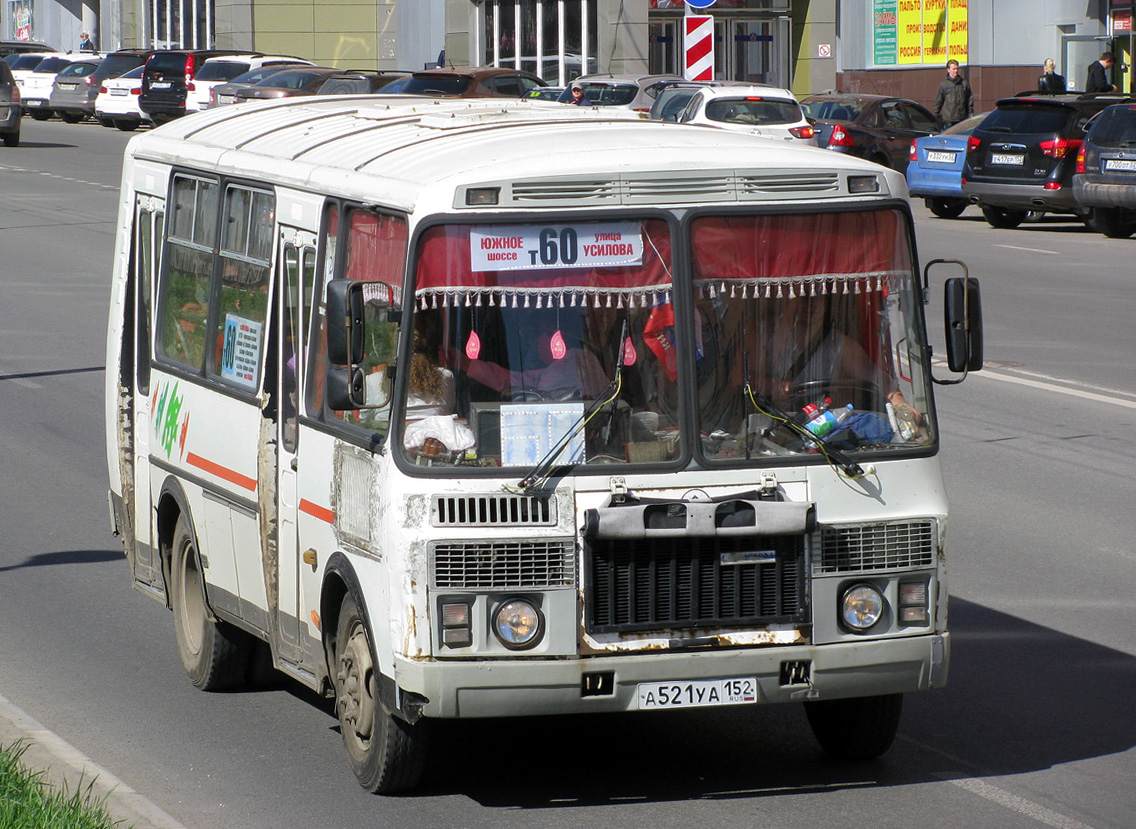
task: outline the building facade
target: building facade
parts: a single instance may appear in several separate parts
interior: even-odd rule
[[[680,0],[0,0],[0,33],[6,39],[39,39],[66,49],[76,47],[80,30],[91,31],[101,49],[142,46],[235,48],[301,56],[322,64],[350,68],[417,69],[443,58],[452,65],[491,64],[529,69],[558,85],[586,72],[685,74],[684,17],[688,13],[712,18],[714,77],[790,87],[798,96],[831,89],[901,95],[930,103],[949,56],[960,60],[982,107],[990,107],[997,98],[1035,87],[1043,60],[1052,57],[1072,88],[1083,88],[1088,64],[1107,48],[1117,54],[1118,64],[1131,64],[1135,0],[861,0],[692,0],[699,10]],[[1113,79],[1121,89],[1132,90],[1131,75],[1117,68]]]

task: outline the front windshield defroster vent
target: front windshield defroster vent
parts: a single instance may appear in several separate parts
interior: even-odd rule
[[[575,582],[575,543],[573,539],[528,539],[487,542],[440,542],[430,545],[432,586],[436,589],[467,590],[538,589],[573,586]]]
[[[432,498],[431,511],[431,522],[434,526],[465,527],[551,526],[556,523],[555,502],[547,496],[531,496],[507,494],[477,495],[436,495]]]
[[[936,524],[932,519],[922,521],[859,525],[823,526],[814,537],[814,549],[820,553],[814,559],[814,573],[837,573],[897,570],[931,566],[934,562],[934,554],[936,543]]]

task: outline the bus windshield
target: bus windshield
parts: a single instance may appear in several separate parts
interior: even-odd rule
[[[570,223],[449,224],[430,227],[420,236],[414,267],[411,357],[405,381],[401,449],[414,464],[531,467],[542,462],[583,465],[677,462],[692,454],[701,464],[754,463],[825,455],[826,448],[857,453],[927,444],[935,440],[922,354],[910,242],[902,213],[890,209],[825,213],[700,216],[689,223],[689,262],[674,261],[670,224],[659,217]]]

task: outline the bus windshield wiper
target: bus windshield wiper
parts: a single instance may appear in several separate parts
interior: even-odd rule
[[[604,431],[605,440],[609,437],[614,424],[616,402],[620,396],[622,384],[622,373],[624,366],[624,347],[629,331],[628,320],[624,319],[618,344],[618,352],[614,377],[604,390],[566,432],[556,442],[539,462],[517,483],[527,495],[542,487],[547,481],[556,462],[568,448],[575,437],[582,432],[595,415],[606,405],[612,404],[612,413]]]

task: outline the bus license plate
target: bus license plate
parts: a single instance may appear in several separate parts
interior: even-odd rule
[[[1106,159],[1104,165],[1105,171],[1136,171],[1136,160],[1116,159]]]
[[[756,677],[726,679],[641,683],[637,685],[639,710],[664,709],[748,704],[757,704]]]
[[[955,152],[940,151],[927,151],[927,161],[933,163],[941,163],[954,164],[956,156]]]
[[[1024,155],[991,153],[989,160],[989,164],[1000,165],[1011,165],[1020,166],[1024,164]]]

